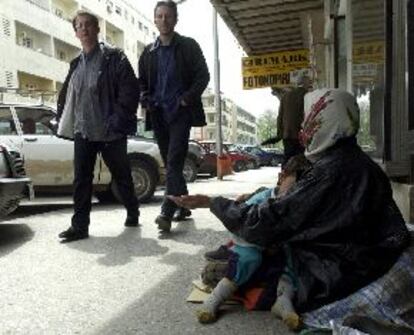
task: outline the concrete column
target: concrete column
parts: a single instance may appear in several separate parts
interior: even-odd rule
[[[352,5],[352,1],[346,1],[346,15],[345,19],[346,31],[346,38],[345,36],[347,49],[346,51],[347,55],[347,80],[346,87],[347,91],[351,93],[353,92],[352,87],[352,81],[353,59],[353,26]]]

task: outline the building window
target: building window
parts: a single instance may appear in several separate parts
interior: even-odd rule
[[[138,24],[139,30],[143,30],[143,26],[142,22],[138,21]]]
[[[11,87],[15,86],[13,84],[14,80],[13,80],[14,78],[13,73],[9,71],[6,71],[6,85],[7,87]]]
[[[66,53],[63,51],[59,50],[58,53],[58,58],[63,61],[66,61]]]
[[[33,47],[33,41],[32,39],[28,37],[24,37],[23,39],[22,37],[22,46],[32,49]]]
[[[2,17],[1,21],[2,25],[2,30],[4,35],[10,37],[11,35],[11,30],[10,30],[11,25],[10,20],[6,19],[7,18]]]
[[[135,24],[135,20],[134,16],[131,16],[131,23],[134,24]]]
[[[31,83],[28,83],[24,85],[25,89],[28,90],[36,90],[37,86],[36,85]]]
[[[55,15],[61,18],[63,18],[63,11],[61,9],[57,8],[55,8],[54,11]]]
[[[106,4],[106,8],[108,13],[112,13],[113,11],[113,2],[111,1],[107,1]]]
[[[147,26],[144,26],[144,31],[147,36],[149,34],[149,30]]]
[[[122,11],[120,6],[115,6],[115,10],[116,14],[121,15],[122,15]]]

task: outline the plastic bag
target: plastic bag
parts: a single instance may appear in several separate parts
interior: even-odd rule
[[[331,319],[330,324],[332,331],[332,335],[371,335],[349,327],[343,326],[340,324],[339,324],[333,320],[332,321]]]

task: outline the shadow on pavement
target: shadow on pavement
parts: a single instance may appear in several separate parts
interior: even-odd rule
[[[73,208],[73,204],[43,204],[41,205],[27,205],[18,207],[16,211],[7,216],[7,220],[11,219],[22,218],[29,216],[56,211],[64,209]]]
[[[132,261],[133,257],[145,257],[158,256],[167,253],[169,249],[159,245],[157,239],[141,238],[141,227],[136,228],[125,228],[120,235],[108,237],[96,236],[90,236],[90,238],[83,243],[76,243],[76,242],[64,244],[69,247],[84,252],[92,254],[100,254],[103,256],[98,259],[98,263],[105,266],[117,266],[124,265]]]
[[[204,229],[201,227],[202,223],[197,223],[193,218],[183,221],[177,222],[172,222],[172,227],[170,233],[160,233],[159,239],[170,239],[180,243],[191,244],[199,246],[208,246],[213,245],[215,248],[222,244],[226,243],[230,237],[230,233],[226,231],[219,231],[211,229]],[[222,225],[222,224],[218,222],[218,225]]]
[[[0,223],[0,258],[10,253],[16,249],[32,239],[34,235],[33,231],[28,225],[24,224],[4,224]]]
[[[165,278],[155,287],[125,308],[119,311],[116,316],[102,324],[102,326],[92,334],[99,335],[126,334],[140,334],[153,335],[166,334],[170,335],[197,334],[205,335],[220,334],[234,335],[247,334],[287,335],[292,333],[281,322],[273,318],[270,312],[246,312],[242,306],[233,306],[230,310],[220,311],[220,317],[216,323],[208,325],[202,325],[197,322],[194,314],[197,304],[186,303],[186,299],[192,288],[191,282],[199,276],[202,259],[202,254],[192,255],[181,253],[173,253],[165,256],[160,262],[175,266],[177,270]]]

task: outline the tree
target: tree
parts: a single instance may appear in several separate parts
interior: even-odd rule
[[[276,136],[276,132],[277,116],[276,112],[271,110],[266,110],[258,119],[257,124],[258,138],[259,142],[262,142],[267,139]]]
[[[366,97],[365,99],[358,99],[358,103],[360,110],[360,126],[359,131],[357,136],[359,144],[364,147],[375,148],[375,143],[370,132],[370,105],[369,101]]]

